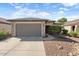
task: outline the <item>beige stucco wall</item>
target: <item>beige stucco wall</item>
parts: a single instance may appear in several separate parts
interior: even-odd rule
[[[64,26],[64,28],[68,30],[68,33],[71,32],[71,26]]]
[[[48,25],[52,26],[54,23],[55,22],[50,21],[49,23],[49,21],[45,24]]]
[[[72,26],[74,25],[69,25],[71,26],[64,26],[64,28],[68,30],[68,33],[72,31]],[[74,33],[77,29],[78,25],[75,25]]]
[[[78,25],[75,25],[75,32],[77,29]]]
[[[11,25],[10,24],[6,24],[0,23],[0,31],[11,33]]]
[[[12,36],[16,36],[16,24],[18,24],[23,23],[21,24],[25,23],[23,24],[27,23],[31,24],[30,23],[34,24],[32,23],[37,24],[39,24],[37,23],[41,24],[41,35],[42,37],[45,36],[45,21],[40,22],[42,21],[38,22],[37,20],[36,22],[30,21],[29,22],[25,21],[26,22],[12,22]]]

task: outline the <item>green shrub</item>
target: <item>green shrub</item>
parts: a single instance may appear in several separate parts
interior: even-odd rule
[[[76,32],[79,33],[79,27],[77,27]]]
[[[0,40],[5,39],[7,35],[8,34],[4,32],[0,32]]]
[[[78,35],[79,34],[75,32],[71,32],[69,33],[71,37],[77,37]]]
[[[50,26],[48,29],[48,33],[51,34],[59,34],[61,31],[62,27],[60,26]]]
[[[68,35],[66,34],[68,34],[68,30],[64,29],[62,34]]]
[[[75,32],[77,33],[77,37],[79,37],[79,28],[78,26]]]

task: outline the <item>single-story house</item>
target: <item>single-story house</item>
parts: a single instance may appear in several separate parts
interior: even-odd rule
[[[7,20],[10,21],[12,25],[12,35],[15,36],[40,36],[44,37],[46,35],[47,27],[53,25],[55,21],[51,21],[47,19],[35,18],[19,18],[15,19],[11,19]]]
[[[11,23],[6,20],[7,19],[1,18],[0,19],[0,32],[3,32],[1,31],[6,32],[10,34],[11,34]]]
[[[74,31],[75,32],[79,27],[79,19],[78,19],[71,21],[67,22],[64,24],[64,28],[68,30],[68,32]]]

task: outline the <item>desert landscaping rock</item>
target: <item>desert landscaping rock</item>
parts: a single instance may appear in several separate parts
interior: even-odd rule
[[[74,55],[70,52],[69,51],[68,56],[72,56]]]
[[[49,41],[44,41],[44,45],[46,54],[48,56],[78,56],[79,54],[79,43],[73,42],[71,40],[71,42],[66,39],[68,41],[61,41],[57,39]],[[60,39],[63,40],[65,39]],[[57,42],[57,40],[58,40],[58,41]]]
[[[61,50],[63,49],[63,46],[58,46],[58,49]]]
[[[74,46],[78,46],[79,44],[78,43],[74,43]]]
[[[79,43],[75,43],[73,46],[73,53],[72,51],[73,55],[78,56],[79,56]]]

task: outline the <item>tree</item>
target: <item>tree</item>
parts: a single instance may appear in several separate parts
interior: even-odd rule
[[[57,21],[62,25],[66,22],[67,22],[67,18],[63,18],[65,17],[61,18]]]

